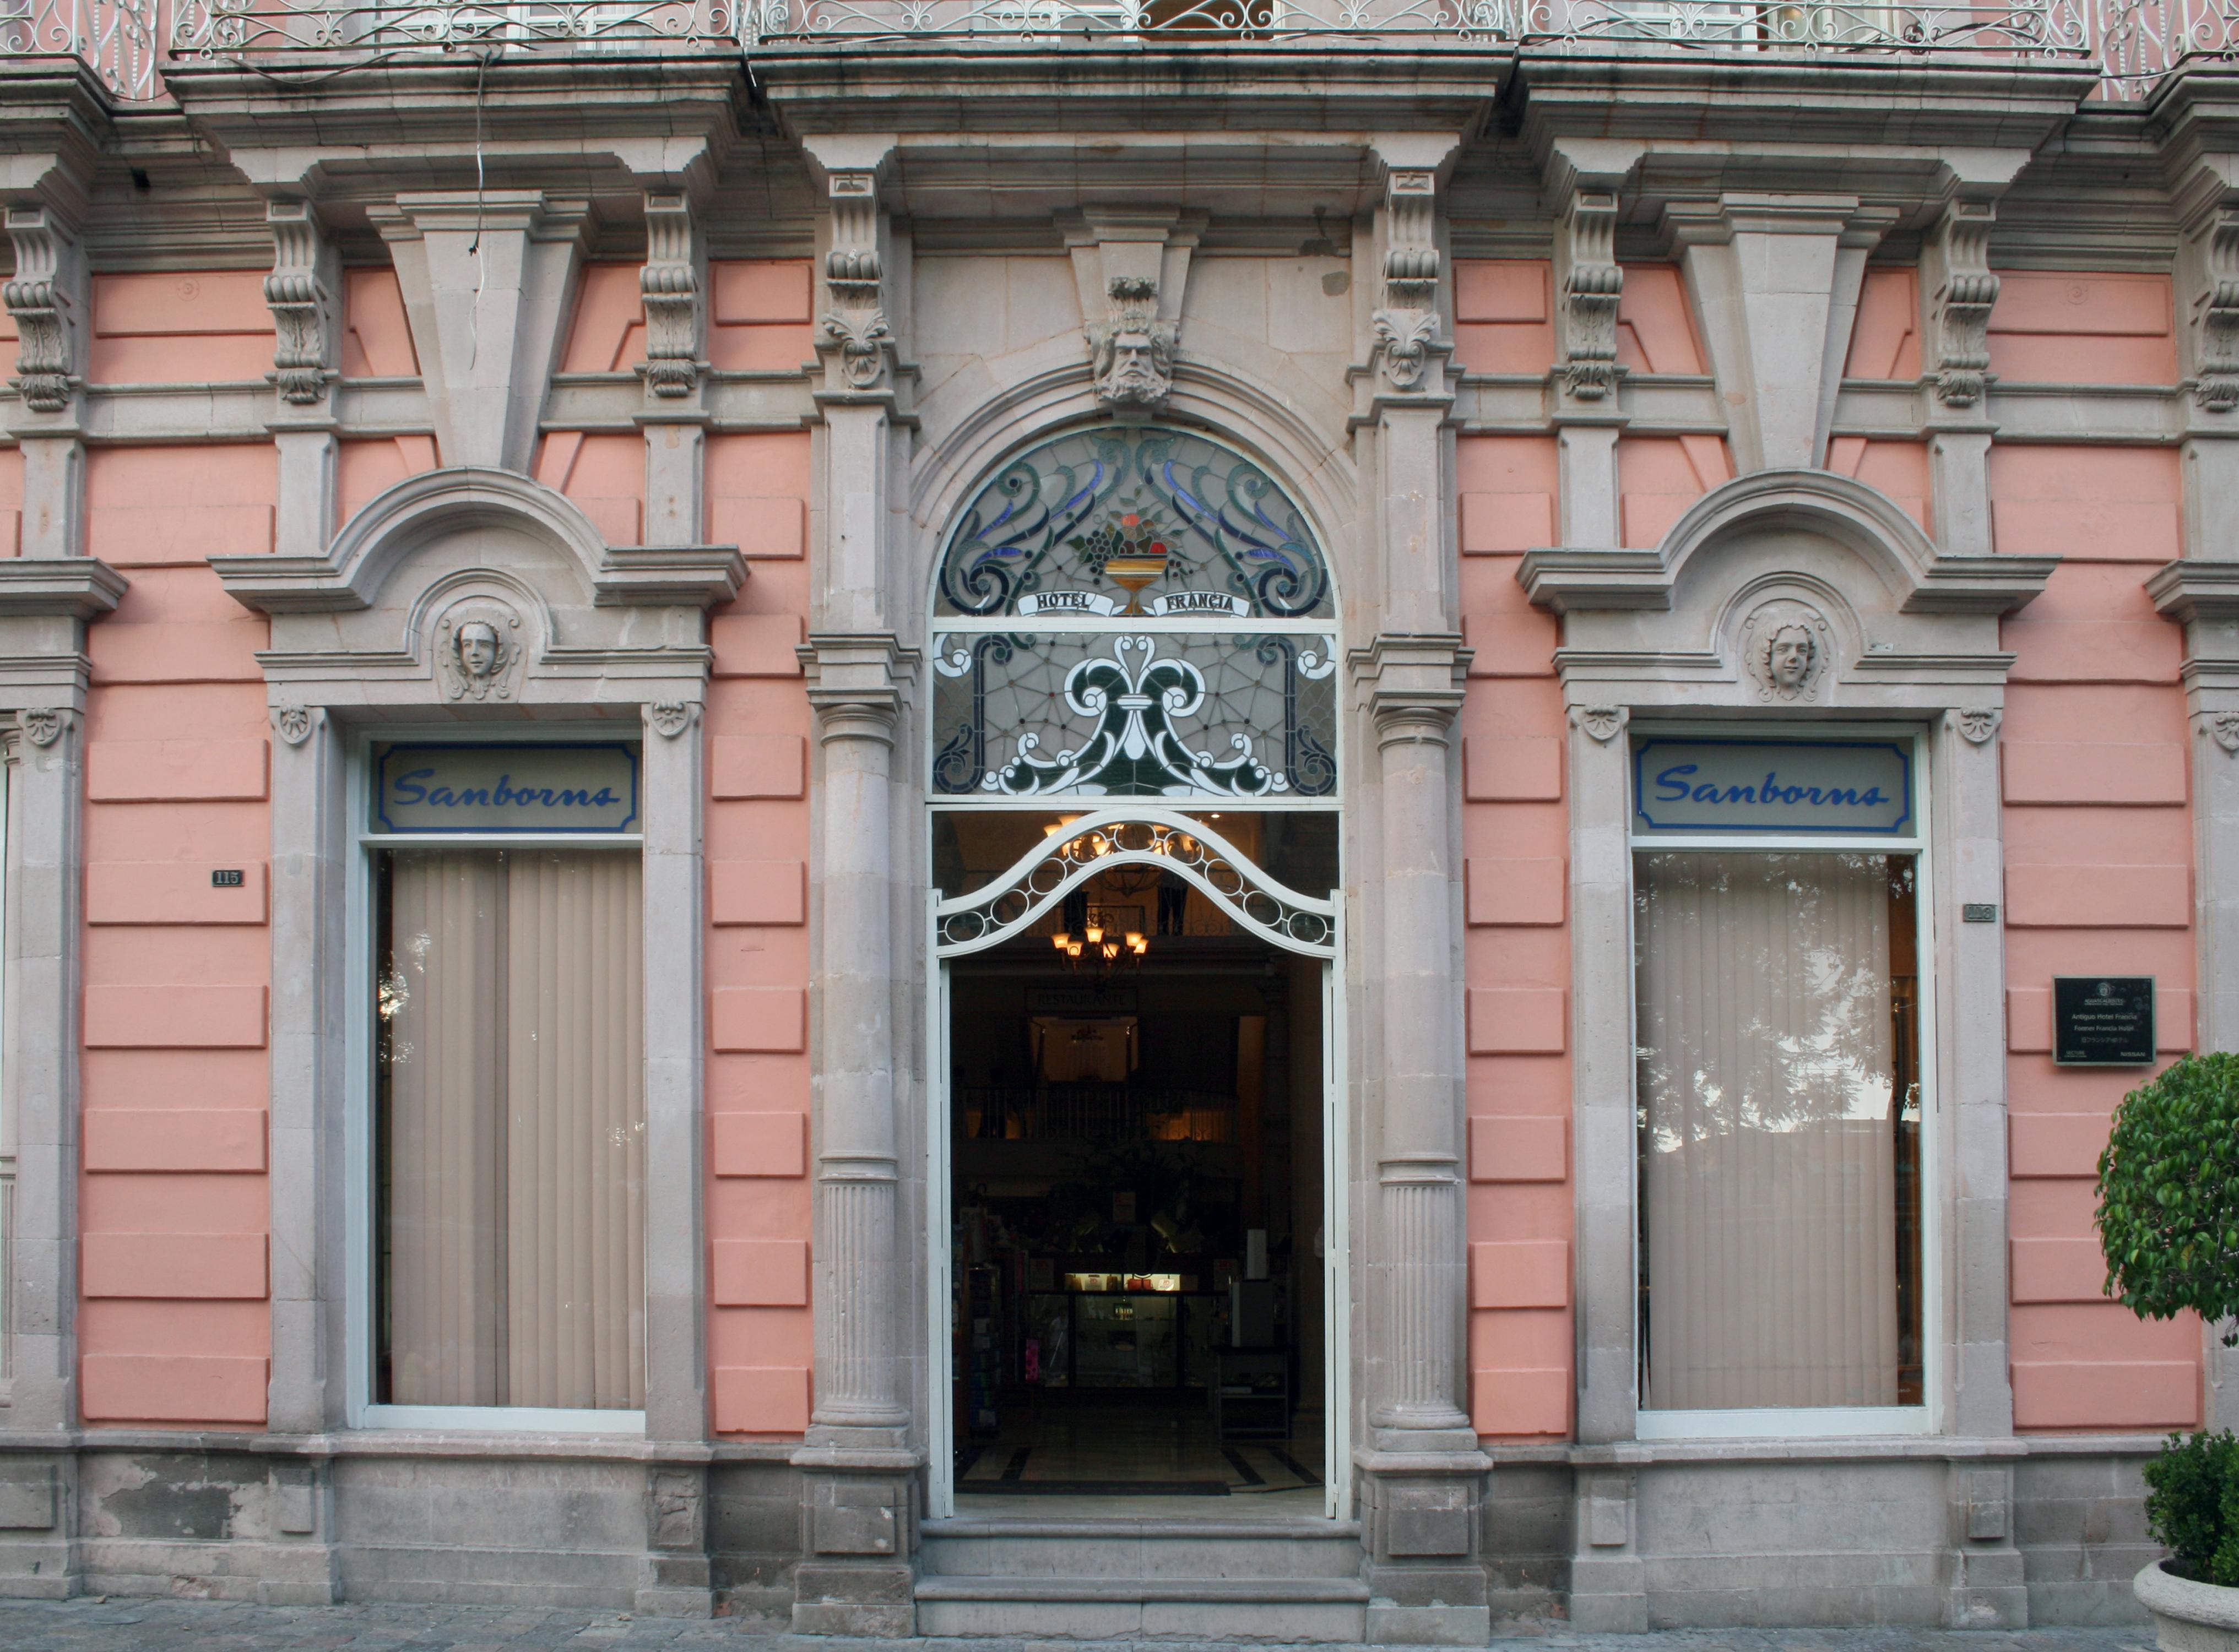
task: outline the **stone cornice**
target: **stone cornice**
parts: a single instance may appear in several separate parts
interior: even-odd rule
[[[702,608],[732,600],[748,577],[737,546],[609,547],[573,501],[524,476],[494,469],[454,468],[415,474],[386,490],[358,512],[324,554],[310,555],[251,554],[209,558],[228,594],[248,607],[269,614],[355,612],[369,608],[398,558],[441,534],[495,525],[526,532],[572,554],[597,607],[678,606]]]
[[[565,184],[568,190],[606,194],[601,175],[611,176],[614,194],[635,196],[648,181],[707,174],[754,123],[742,63],[735,49],[638,43],[628,54],[502,56],[488,66],[478,96],[475,57],[375,59],[339,74],[332,53],[260,53],[255,73],[229,63],[184,61],[166,69],[166,83],[197,133],[217,145],[254,186],[285,188],[311,184],[319,201],[393,198],[400,181],[426,183],[424,162],[475,156],[478,131],[489,188]],[[293,77],[316,83],[316,96],[292,90],[286,83]]]
[[[116,609],[130,581],[96,557],[63,558],[17,558],[0,561],[0,618],[67,617],[84,621]]]
[[[2239,562],[2180,559],[2168,563],[2147,581],[2145,589],[2161,614],[2181,622],[2226,625],[2239,621]]]
[[[1368,129],[1474,131],[1500,96],[1516,52],[1496,42],[1410,46],[1386,38],[1370,52],[1328,41],[1272,39],[1240,43],[1043,43],[981,38],[927,38],[869,46],[852,41],[761,43],[754,56],[754,77],[791,134],[874,130],[909,136],[1043,129],[1066,134],[1066,170],[1090,182],[1102,158],[1076,143],[1083,131],[1144,134],[1146,103],[1156,105],[1159,133],[1197,133],[1238,146],[1275,130],[1334,135],[1359,148]],[[983,188],[988,151],[975,143]],[[1264,145],[1278,156],[1292,144]]]
[[[2041,592],[2060,560],[2057,556],[1943,554],[1901,508],[1870,487],[1832,473],[1809,469],[1768,469],[1741,477],[1711,491],[1684,514],[1656,550],[1538,548],[1523,556],[1517,576],[1533,604],[1557,613],[1618,609],[1669,609],[1672,590],[1686,562],[1706,546],[1736,534],[1784,527],[1833,538],[1869,558],[1903,588],[1900,611],[1910,614],[2003,614],[2017,611]]]

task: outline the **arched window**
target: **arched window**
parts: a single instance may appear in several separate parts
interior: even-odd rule
[[[943,798],[1131,797],[1328,799],[1337,792],[1335,609],[1327,560],[1303,511],[1257,464],[1198,434],[1159,427],[1109,426],[1065,434],[1007,461],[973,496],[953,528],[939,569],[933,626],[935,682],[933,791]]]

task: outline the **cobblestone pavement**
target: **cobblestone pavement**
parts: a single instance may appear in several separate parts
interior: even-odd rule
[[[621,1614],[368,1603],[316,1609],[169,1600],[83,1598],[63,1602],[0,1601],[0,1647],[6,1652],[530,1652],[531,1649],[565,1648],[633,1652],[634,1649],[723,1647],[740,1652],[840,1652],[862,1644],[754,1634],[734,1622],[636,1619]],[[1670,1631],[1638,1636],[1551,1634],[1529,1638],[1548,1652],[2151,1652],[2152,1630],[2143,1628],[1956,1632],[1894,1628],[1794,1630]],[[1137,1652],[1125,1644],[946,1640],[883,1643],[880,1652]],[[1154,1652],[1210,1652],[1210,1648],[1162,1642]]]

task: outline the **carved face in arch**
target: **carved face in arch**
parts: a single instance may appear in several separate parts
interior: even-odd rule
[[[481,599],[462,612],[455,610],[440,625],[435,656],[438,675],[448,698],[455,700],[505,700],[513,698],[523,656],[517,615],[498,602]]]
[[[1755,681],[1759,700],[1769,701],[1817,700],[1833,658],[1828,624],[1824,615],[1809,603],[1792,598],[1779,597],[1763,603],[1746,617],[1741,627],[1738,651],[1747,675]]]
[[[483,620],[471,620],[460,626],[455,636],[462,673],[470,680],[485,680],[495,675],[502,660],[502,647],[496,627]]]
[[[1803,625],[1791,624],[1777,627],[1768,642],[1766,664],[1767,674],[1777,687],[1791,692],[1801,688],[1810,673],[1817,653],[1817,644],[1810,630]]]

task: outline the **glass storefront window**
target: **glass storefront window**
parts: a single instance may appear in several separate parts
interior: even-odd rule
[[[1919,1406],[1924,1402],[1919,861],[1916,846],[1797,845],[1811,799],[1786,800],[1784,781],[1771,813],[1739,841],[1678,843],[1671,828],[1637,828],[1634,862],[1642,1410],[1652,1412]],[[1755,742],[1757,772],[1775,769],[1789,755],[1772,742]],[[1831,742],[1807,749],[1830,771],[1850,755]],[[1865,762],[1891,749],[1859,746]],[[1910,749],[1902,751],[1909,804]]]
[[[644,1403],[645,1100],[643,1089],[641,860],[634,852],[448,846],[377,851],[375,869],[378,953],[375,979],[378,1335],[374,1400],[393,1405],[641,1410]]]

